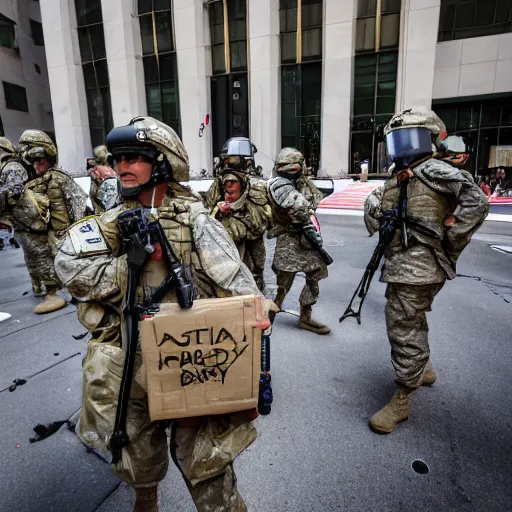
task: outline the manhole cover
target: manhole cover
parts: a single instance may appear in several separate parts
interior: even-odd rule
[[[424,475],[429,473],[429,469],[427,465],[424,461],[417,459],[419,460],[414,460],[412,463],[412,468],[416,473]]]
[[[489,246],[496,251],[508,254],[512,254],[512,246],[493,245]]]

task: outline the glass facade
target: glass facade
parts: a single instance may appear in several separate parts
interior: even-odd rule
[[[360,161],[369,160],[371,172],[380,172],[386,164],[383,129],[394,113],[395,109],[400,17],[401,0],[358,0],[356,28],[356,37],[354,65],[351,151],[352,157],[351,172],[359,172]]]
[[[236,136],[249,137],[249,99],[247,41],[247,0],[214,0],[208,3],[211,40],[213,75],[211,81],[212,115],[211,121],[213,141],[213,151],[215,156],[219,154],[222,146],[228,138]]]
[[[308,166],[312,167],[315,173],[318,169],[320,160],[322,77],[322,40],[323,6],[322,0],[280,0],[281,77],[281,132],[282,146],[297,147],[304,155]]]
[[[490,35],[512,32],[512,2],[509,0],[441,0],[440,20],[438,38],[439,42]]]
[[[445,123],[449,134],[461,135],[465,140],[470,156],[467,170],[474,175],[485,175],[487,169],[494,166],[492,160],[492,146],[505,146],[512,145],[512,94],[504,97],[480,99],[476,98],[468,101],[447,103],[434,102],[433,109]]]
[[[109,80],[104,37],[101,4],[100,0],[75,0],[78,36],[85,84],[91,140],[93,146],[104,144],[106,136],[113,126]]]
[[[181,135],[178,82],[177,62],[174,37],[172,9],[172,0],[138,0],[138,11],[141,33],[144,71],[148,115],[160,120],[172,127],[177,133]]]

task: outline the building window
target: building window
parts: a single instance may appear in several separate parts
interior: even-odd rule
[[[351,166],[352,172],[359,173],[359,163],[365,160],[369,161],[371,171],[378,172],[387,165],[383,133],[383,129],[395,111],[397,69],[401,0],[359,0],[358,4],[354,66],[352,122],[351,147],[352,159]]]
[[[315,173],[318,169],[320,158],[320,139],[322,83],[322,41],[323,5],[322,0],[280,0],[281,77],[281,122],[282,146],[296,147],[304,154],[307,166],[312,167]]]
[[[231,73],[233,71],[247,71],[247,7],[246,0],[214,0],[209,3],[209,20],[211,37],[213,74]],[[225,44],[227,40],[230,44]]]
[[[142,42],[143,60],[147,105],[149,115],[164,122],[170,126],[179,134],[181,133],[179,104],[177,62],[174,37],[172,9],[172,0],[138,0],[138,10]]]
[[[470,157],[467,169],[474,175],[488,175],[488,169],[494,167],[492,155],[494,146],[512,146],[512,94],[503,98],[479,100],[451,103],[434,103],[433,109],[446,125],[448,133],[462,136],[465,140]]]
[[[78,36],[85,84],[91,140],[93,146],[104,144],[108,133],[113,127],[112,111],[108,71],[100,0],[75,0]]]
[[[25,112],[29,112],[26,92],[26,88],[13,84],[3,82],[4,94],[6,104],[6,108],[9,109]]]
[[[31,19],[30,20],[31,32],[33,41],[36,46],[44,46],[44,42],[43,29],[42,24],[38,22]]]
[[[18,48],[16,32],[16,26],[15,22],[4,16],[0,14],[0,46],[7,47],[7,48],[16,49]]]
[[[504,33],[512,31],[512,2],[509,0],[441,0],[441,6],[438,39],[439,42]]]
[[[247,0],[212,0],[208,3],[211,40],[213,76],[211,82],[212,114],[211,120],[214,152],[217,155],[225,141],[230,137],[239,136],[247,137],[249,133],[249,95],[247,69],[248,65],[247,48]]]

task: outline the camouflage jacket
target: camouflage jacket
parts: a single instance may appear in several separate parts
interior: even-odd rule
[[[269,197],[273,212],[274,225],[269,233],[269,237],[277,237],[276,247],[274,255],[273,266],[274,271],[299,272],[311,272],[323,268],[327,269],[317,251],[313,249],[304,239],[300,232],[303,226],[311,223],[311,218],[322,196],[309,178],[301,177],[298,181],[297,186],[302,188],[303,193],[297,189],[294,182],[282,176],[277,176],[268,182]]]
[[[95,214],[99,215],[117,206],[122,200],[119,193],[119,183],[117,177],[110,177],[101,182],[100,182],[91,177],[90,198],[93,205]]]
[[[97,216],[90,217],[70,228],[69,233],[60,248],[55,260],[55,268],[60,279],[79,303],[78,308],[79,319],[97,341],[119,344],[121,339],[121,312],[127,284],[127,261],[121,243],[117,219],[122,212],[142,206],[137,201],[126,201],[117,207]],[[191,268],[196,290],[196,298],[219,297],[233,295],[260,294],[250,272],[241,261],[236,247],[220,223],[210,217],[198,197],[187,188],[173,182],[169,187],[163,202],[158,208],[159,219],[167,237],[180,261]],[[105,250],[98,254],[79,251],[73,241],[74,234],[86,222],[96,222],[101,236],[105,243]],[[164,263],[151,260],[146,264],[139,286],[139,296],[145,296],[155,287],[159,285],[166,272]],[[177,302],[174,290],[164,298],[164,302]]]
[[[385,261],[382,271],[381,280],[385,282],[412,284],[432,284],[455,278],[456,272],[456,262],[462,251],[469,244],[472,235],[482,224],[489,210],[488,200],[483,192],[474,182],[470,174],[438,159],[432,158],[412,169],[414,174],[407,186],[407,223],[408,248],[402,247],[402,233],[398,230],[393,240],[385,250]],[[365,223],[371,235],[378,230],[378,223],[383,211],[391,210],[397,205],[400,191],[396,176],[392,176],[383,186],[372,193],[365,202]],[[444,226],[445,219],[451,215],[455,216],[456,222],[453,226]]]
[[[28,181],[29,177],[27,169],[19,162],[14,158],[3,163],[0,169],[0,216],[8,213],[11,207],[15,206],[19,198],[23,192],[25,183]]]
[[[61,234],[72,224],[76,222],[85,216],[86,210],[87,195],[85,193],[69,174],[58,168],[53,168],[41,176],[37,177],[29,182],[25,187],[25,191],[31,191],[39,196],[45,196],[49,203],[49,213],[48,230]]]
[[[266,182],[262,180],[251,179],[248,184],[244,192],[238,200],[230,204],[228,212],[222,212],[219,208],[218,204],[223,198],[219,199],[212,209],[211,215],[221,222],[232,238],[235,242],[239,242],[261,238],[270,226],[272,213],[268,198]]]

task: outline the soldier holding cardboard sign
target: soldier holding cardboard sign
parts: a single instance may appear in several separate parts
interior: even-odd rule
[[[115,160],[124,202],[120,206],[72,226],[56,258],[56,270],[77,301],[79,318],[92,334],[83,371],[83,404],[78,433],[86,444],[107,455],[113,432],[128,335],[121,327],[126,296],[128,269],[141,269],[136,291],[139,302],[146,304],[149,297],[154,298],[168,272],[161,255],[170,248],[183,268],[175,271],[184,279],[193,278],[196,299],[259,294],[251,273],[242,263],[235,245],[220,223],[211,218],[198,197],[178,182],[188,180],[188,156],[182,142],[170,127],[150,117],[137,117],[126,126],[113,129],[107,137],[107,145]],[[256,432],[250,421],[254,416],[254,410],[231,415],[195,417],[172,422],[171,454],[183,475],[198,510],[204,512],[226,511],[241,512],[247,509],[237,490],[232,460],[256,439]],[[123,449],[121,459],[111,467],[119,477],[136,489],[135,511],[157,511],[157,485],[165,476],[168,466],[166,422],[152,422],[148,408],[145,369],[138,346],[126,417],[127,434],[131,442]],[[155,218],[166,239],[164,244],[154,244],[151,237],[144,239],[145,217]],[[180,298],[173,289],[157,302],[179,302]],[[125,219],[131,213],[130,225],[119,223],[119,218]],[[131,238],[138,243],[127,247],[126,240]],[[162,366],[173,354],[163,354]],[[193,307],[182,314],[186,316],[195,312]]]

